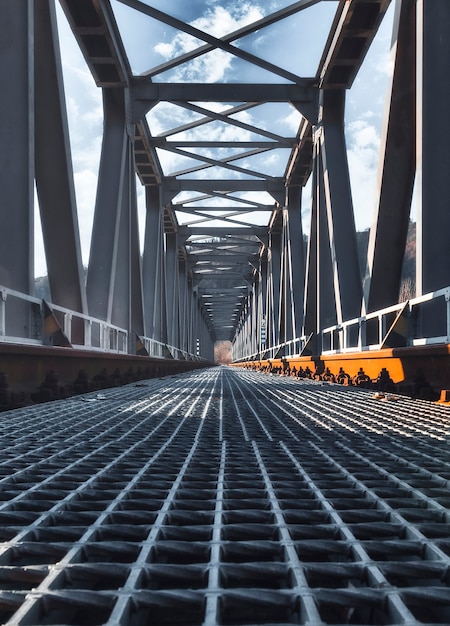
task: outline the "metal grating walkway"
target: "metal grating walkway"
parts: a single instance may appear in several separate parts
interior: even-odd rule
[[[450,408],[407,399],[377,400],[369,391],[226,368],[216,368],[141,383],[1,414],[0,505],[0,622],[10,624],[239,625],[450,624],[449,448]]]

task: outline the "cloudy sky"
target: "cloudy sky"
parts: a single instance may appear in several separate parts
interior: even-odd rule
[[[384,99],[390,66],[389,60],[392,20],[392,6],[367,56],[362,69],[347,97],[346,134],[356,224],[359,231],[370,227],[373,211],[377,164]],[[103,123],[100,90],[96,87],[57,2],[58,22],[70,132],[83,262],[88,263],[90,242]],[[239,47],[301,76],[310,76],[315,73],[337,2],[322,2],[284,21],[261,30],[239,41]],[[134,74],[142,74],[199,45],[193,37],[130,9],[116,0],[111,1]],[[291,0],[250,1],[234,0],[147,0],[146,3],[217,37],[222,36],[258,19],[271,12],[291,4]],[[188,81],[281,82],[278,77],[219,50],[215,50],[186,64],[165,71],[153,79],[157,81]],[[266,105],[266,107],[241,113],[239,120],[273,129],[283,136],[294,136],[298,128],[299,114],[287,105]],[[159,104],[147,117],[154,135],[165,131],[169,125],[182,124],[195,118],[195,114],[167,104]],[[218,123],[216,129],[208,127],[208,139],[252,139],[243,130],[230,126],[222,127]],[[198,162],[162,151],[160,157],[165,173],[172,173]],[[280,151],[264,157],[272,175],[283,175],[289,151]],[[36,213],[36,276],[46,273],[38,213]],[[310,190],[304,192],[303,215],[305,231],[308,227]],[[143,191],[138,183],[138,199],[141,231],[143,235],[144,215]],[[196,132],[200,140],[205,130],[200,127]],[[217,173],[211,169],[207,175],[214,177]]]

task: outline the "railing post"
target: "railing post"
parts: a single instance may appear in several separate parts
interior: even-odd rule
[[[385,335],[385,317],[382,312],[378,317],[378,344],[381,345],[383,341],[383,339]]]
[[[2,289],[1,293],[0,308],[0,336],[5,336],[6,334],[6,304],[7,296],[6,289]]]
[[[72,326],[72,314],[68,312],[64,314],[64,332],[69,342],[71,342]]]
[[[358,346],[361,351],[366,345],[367,340],[366,337],[366,319],[361,318],[359,321],[359,331]]]
[[[85,320],[85,347],[91,347],[92,343],[92,320]]]
[[[108,324],[101,324],[101,349],[109,351],[110,349],[110,336],[109,329],[107,325]]]
[[[450,343],[450,288],[447,288],[445,293],[446,309],[446,321],[447,337],[446,342],[447,340],[447,344]]]

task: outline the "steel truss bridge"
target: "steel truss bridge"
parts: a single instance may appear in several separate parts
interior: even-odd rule
[[[0,623],[9,625],[208,626],[349,626],[433,626],[450,623],[449,456],[450,413],[450,216],[448,190],[450,166],[450,0],[279,0],[235,4],[253,18],[228,24],[227,2],[192,0],[0,0],[0,480]],[[385,113],[367,258],[360,271],[345,133],[346,98],[387,21],[392,19],[391,78]],[[58,35],[66,29],[102,104],[103,131],[87,275],[82,264],[84,209],[80,211],[71,127],[74,111],[88,100],[82,90],[65,100],[67,75]],[[412,204],[416,221],[416,291],[407,299],[399,296]],[[34,266],[34,205],[39,208],[50,294],[36,296]],[[231,342],[234,367],[212,367],[216,342]],[[302,72],[307,40],[319,44],[315,71]],[[213,11],[221,17],[220,32],[206,25]],[[301,209],[309,202],[310,230],[306,231]],[[283,121],[296,120],[293,133]],[[145,231],[138,226],[144,211]]]
[[[87,355],[118,355],[129,365],[138,356],[196,366],[212,361],[215,341],[232,341],[234,361],[271,365],[309,358],[314,366],[335,367],[323,357],[349,354],[395,356],[392,350],[413,350],[414,358],[447,356],[450,339],[450,266],[448,185],[450,122],[449,111],[450,6],[448,0],[399,0],[395,1],[391,50],[393,70],[384,118],[374,216],[364,273],[360,273],[344,127],[345,100],[391,4],[390,0],[302,0],[278,3],[279,7],[219,37],[201,28],[201,21],[180,19],[181,3],[164,12],[159,3],[134,0],[60,0],[60,6],[102,97],[104,126],[87,279],[84,275],[55,3],[6,0],[2,4],[0,76],[4,87],[0,103],[1,134],[0,335],[3,368],[12,382],[21,376],[7,367],[18,344],[19,356],[50,346]],[[268,36],[275,25],[295,33],[296,24],[322,4],[334,10],[316,72],[306,77],[294,69],[308,52],[291,36],[292,49],[281,59],[274,44],[255,54],[254,38]],[[129,38],[119,17],[125,11],[133,24],[145,23],[189,39],[193,44],[163,62],[134,73]],[[417,218],[416,297],[399,305],[400,281],[414,189]],[[38,201],[50,290],[48,301],[34,297],[33,211],[35,190]],[[230,82],[189,82],[194,63],[224,59],[238,69]],[[146,219],[142,250],[139,241],[136,176],[145,193]],[[312,181],[310,232],[304,233],[300,214],[306,182]],[[288,110],[297,112],[299,125],[291,137],[276,128]],[[273,175],[271,163],[282,155],[285,163],[280,175]],[[165,111],[164,128],[157,128],[153,111]],[[363,361],[348,360],[345,368],[353,375]],[[444,364],[438,368],[441,388],[447,386]],[[170,168],[167,154],[181,166]]]

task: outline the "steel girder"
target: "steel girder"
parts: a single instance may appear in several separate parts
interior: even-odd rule
[[[368,257],[368,265],[364,279],[365,289],[365,307],[368,312],[389,306],[398,300],[404,252],[406,243],[414,181],[416,151],[415,138],[416,113],[415,109],[416,87],[415,83],[416,29],[416,2],[399,2],[396,6],[391,51],[394,68],[388,101],[389,113],[384,119],[383,138],[379,166],[379,196],[375,206],[374,225],[370,233]]]
[[[303,77],[243,49],[238,40],[289,19],[323,0],[301,0],[220,38],[137,0],[117,0],[136,12],[201,40],[193,49],[134,77],[110,0],[64,0],[60,2],[97,85],[103,90],[105,128],[86,292],[83,284],[65,109],[53,1],[20,3],[7,1],[1,6],[3,48],[9,52],[0,62],[0,71],[8,88],[1,100],[2,142],[0,150],[2,166],[1,197],[9,222],[0,235],[0,283],[27,293],[32,293],[32,227],[33,183],[36,178],[52,296],[56,303],[114,322],[134,332],[195,349],[197,338],[233,338],[240,328],[253,335],[249,350],[261,345],[263,319],[267,326],[266,341],[276,342],[320,330],[324,325],[358,315],[362,305],[362,284],[359,276],[343,124],[345,92],[352,84],[391,0],[340,0],[316,75]],[[448,284],[446,173],[448,169],[449,106],[448,56],[450,13],[448,1],[397,0],[393,45],[395,65],[380,161],[380,191],[368,255],[363,311],[391,304],[398,298],[400,272],[415,171],[418,179],[418,291],[429,291]],[[270,83],[186,83],[161,81],[163,74],[219,49],[272,75]],[[297,134],[291,138],[241,116],[271,103],[288,103],[302,114]],[[312,173],[314,181],[309,251],[305,265],[300,217],[301,189]],[[156,135],[146,115],[163,102],[191,116],[184,124],[168,119],[165,129]],[[147,223],[142,260],[139,253],[134,171],[147,191]],[[283,149],[288,151],[284,176],[274,176],[264,165],[266,156]],[[244,140],[211,139],[207,132],[215,123],[236,130]],[[160,163],[165,152],[185,161],[182,167],[170,171]],[[271,211],[271,219],[257,226],[253,215]],[[14,81],[5,78],[13,67]],[[19,315],[18,325],[30,323]]]
[[[51,295],[53,303],[86,314],[86,294],[82,271],[81,256],[61,65],[56,27],[55,7],[52,3],[27,1],[19,3],[6,1],[1,7],[0,45],[1,49],[0,76],[4,88],[0,103],[0,204],[2,213],[0,235],[0,284],[25,294],[34,294],[34,185],[39,199],[42,231],[46,253]],[[11,331],[14,336],[35,336],[27,304],[18,300],[11,305]],[[79,341],[83,329],[74,329],[74,340]]]

